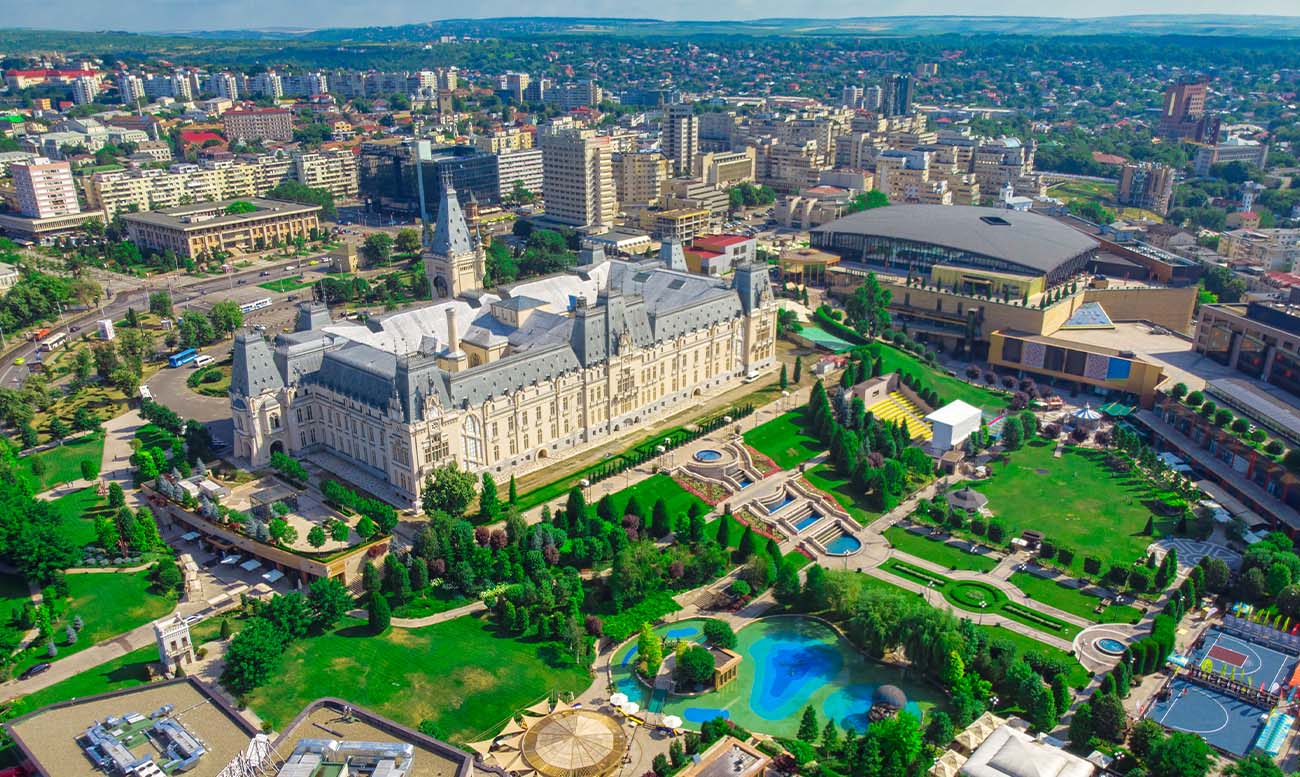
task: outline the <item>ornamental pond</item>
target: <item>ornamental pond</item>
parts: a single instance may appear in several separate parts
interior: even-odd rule
[[[832,717],[840,727],[864,731],[875,688],[889,683],[902,689],[908,698],[905,709],[920,718],[940,700],[939,692],[923,684],[909,681],[901,669],[871,661],[828,625],[817,619],[799,616],[759,619],[738,631],[735,651],[743,657],[736,680],[721,689],[687,697],[654,692],[632,674],[637,652],[635,636],[615,652],[611,665],[615,691],[624,693],[648,712],[678,715],[689,728],[698,729],[702,723],[717,717],[729,718],[744,728],[777,736],[795,737],[804,707],[812,704],[821,721]],[[654,631],[665,639],[665,654],[671,653],[671,641],[703,642],[703,619],[694,618],[658,626]]]

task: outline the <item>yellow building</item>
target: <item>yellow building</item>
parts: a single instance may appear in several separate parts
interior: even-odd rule
[[[1044,376],[1131,395],[1145,408],[1153,407],[1156,387],[1164,378],[1161,365],[1144,361],[1131,354],[1099,346],[1010,330],[990,333],[988,361],[992,365],[1036,376]]]
[[[121,214],[130,239],[143,250],[163,251],[172,250],[177,256],[193,258],[216,251],[233,252],[249,251],[299,237],[306,238],[319,227],[320,206],[299,204],[281,201],[251,198],[241,201],[253,206],[252,212],[229,212],[228,208],[235,200],[186,205],[159,211]]]

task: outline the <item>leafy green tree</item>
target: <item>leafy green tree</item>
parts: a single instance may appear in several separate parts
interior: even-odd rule
[[[363,243],[362,252],[372,266],[386,265],[391,257],[393,246],[393,238],[384,232],[376,232],[367,236]]]
[[[70,433],[70,428],[63,420],[56,416],[50,419],[47,429],[52,439],[61,443]]]
[[[1113,694],[1105,693],[1094,694],[1091,704],[1092,734],[1106,741],[1117,744],[1124,741],[1127,731],[1127,717],[1121,701]]]
[[[244,319],[243,313],[238,303],[231,300],[222,300],[213,304],[209,312],[208,317],[212,328],[217,335],[223,337],[227,336],[243,325]]]
[[[405,228],[398,231],[393,247],[398,253],[405,254],[413,254],[418,253],[421,249],[421,245],[419,232],[415,229],[411,228]]]
[[[446,465],[437,468],[426,477],[421,493],[422,506],[425,513],[431,516],[440,510],[454,517],[462,516],[475,495],[475,478],[472,473],[460,470],[454,461]]]
[[[863,283],[855,289],[852,295],[845,302],[845,312],[848,320],[859,333],[869,337],[874,337],[889,326],[891,322],[888,306],[892,299],[892,291],[881,286],[874,272],[868,274]]]
[[[173,318],[173,304],[170,294],[166,291],[158,291],[150,294],[149,299],[149,309],[151,313],[163,318]]]
[[[1092,722],[1092,705],[1086,702],[1079,705],[1075,710],[1069,726],[1068,739],[1077,749],[1083,750],[1087,749],[1094,734]]]
[[[706,621],[703,630],[705,637],[709,644],[726,649],[734,648],[737,640],[735,632],[727,622],[716,619]]]
[[[286,635],[264,618],[253,618],[232,640],[226,652],[221,684],[237,697],[241,697],[270,681],[279,666],[283,650],[288,641]]]
[[[1255,750],[1225,767],[1222,773],[1228,777],[1284,777],[1284,772],[1271,757],[1259,750]]]
[[[312,625],[319,630],[328,630],[353,607],[354,601],[347,589],[337,578],[318,578],[309,587],[307,602],[312,614]]]
[[[714,656],[706,647],[695,645],[686,650],[677,657],[674,673],[675,679],[686,684],[703,685],[711,680],[715,666]]]
[[[326,534],[323,528],[319,525],[315,525],[309,531],[307,537],[308,543],[314,548],[321,548],[326,542]]]
[[[480,521],[486,523],[493,523],[497,519],[500,508],[496,483],[490,472],[484,471],[482,475],[482,484],[479,496],[479,507]]]
[[[657,675],[663,661],[663,651],[662,640],[653,630],[651,624],[647,622],[642,625],[638,639],[638,654],[642,667],[643,673],[648,677],[653,677]]]
[[[1213,763],[1209,746],[1201,736],[1185,732],[1175,731],[1162,740],[1153,744],[1147,763],[1147,768],[1153,777],[1204,777],[1209,771]]]
[[[346,522],[339,520],[335,520],[330,523],[330,538],[336,542],[344,542],[348,541],[350,534],[350,530]]]

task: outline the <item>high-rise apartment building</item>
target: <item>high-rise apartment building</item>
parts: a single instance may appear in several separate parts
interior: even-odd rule
[[[313,188],[327,190],[337,199],[355,198],[359,188],[357,159],[350,150],[333,150],[303,153],[299,152],[294,154],[293,158],[296,181]]]
[[[904,74],[893,74],[884,79],[882,86],[881,111],[886,116],[902,116],[910,113],[913,96],[912,91],[912,79],[910,75]]]
[[[478,150],[493,153],[499,153],[529,149],[535,145],[534,133],[517,128],[509,128],[479,135],[475,139],[475,146]]]
[[[1175,169],[1161,164],[1143,162],[1125,164],[1121,170],[1116,199],[1119,204],[1148,209],[1162,216],[1167,214],[1172,197],[1175,183]]]
[[[551,129],[540,133],[539,139],[543,154],[547,216],[555,221],[583,228],[613,225],[617,212],[617,200],[610,137],[598,135],[591,129]]]
[[[120,95],[123,103],[129,106],[134,106],[143,101],[146,97],[143,78],[123,72],[118,75],[117,82]]]
[[[618,201],[622,206],[633,205],[653,206],[659,204],[665,183],[671,175],[672,164],[665,156],[657,152],[648,151],[617,154],[614,159],[614,168]]]
[[[33,218],[47,218],[78,213],[80,209],[70,164],[65,161],[53,161],[44,157],[36,157],[31,159],[15,161],[8,167],[14,182],[21,214]]]
[[[254,76],[249,79],[249,90],[254,96],[278,99],[284,94],[282,79],[276,72],[267,70]]]
[[[1167,140],[1203,143],[1217,143],[1220,125],[1219,116],[1205,112],[1210,82],[1205,79],[1179,81],[1169,86],[1166,90],[1156,133]]]
[[[293,112],[285,109],[271,108],[253,108],[255,109],[226,111],[222,116],[223,126],[227,137],[231,139],[288,141],[293,139]]]
[[[219,97],[234,100],[239,99],[240,94],[238,81],[235,76],[229,73],[216,73],[211,76],[209,80],[207,91]]]
[[[858,108],[862,107],[864,92],[863,87],[852,85],[843,87],[840,105],[845,107],[854,108]]]
[[[78,105],[84,105],[93,103],[100,93],[100,83],[97,76],[80,76],[73,80],[72,85],[73,101]]]
[[[512,72],[506,74],[505,79],[504,90],[508,98],[515,103],[523,103],[531,80],[529,74],[523,73]]]
[[[677,103],[666,107],[661,140],[661,147],[664,155],[672,165],[674,175],[688,174],[693,171],[699,148],[699,128],[698,121],[691,104]]]
[[[883,91],[879,85],[872,85],[866,87],[863,91],[861,108],[871,111],[877,111],[881,108]]]

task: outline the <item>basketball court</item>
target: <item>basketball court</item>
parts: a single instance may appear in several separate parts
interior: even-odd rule
[[[1180,676],[1168,685],[1168,697],[1154,701],[1146,716],[1170,729],[1201,735],[1211,745],[1219,749],[1239,756],[1247,753],[1263,729],[1268,711],[1216,690],[1198,685]]]
[[[1192,651],[1190,665],[1221,675],[1226,673],[1242,684],[1271,691],[1279,689],[1288,682],[1297,662],[1296,658],[1272,648],[1225,633],[1216,628],[1206,631],[1196,649]]]

